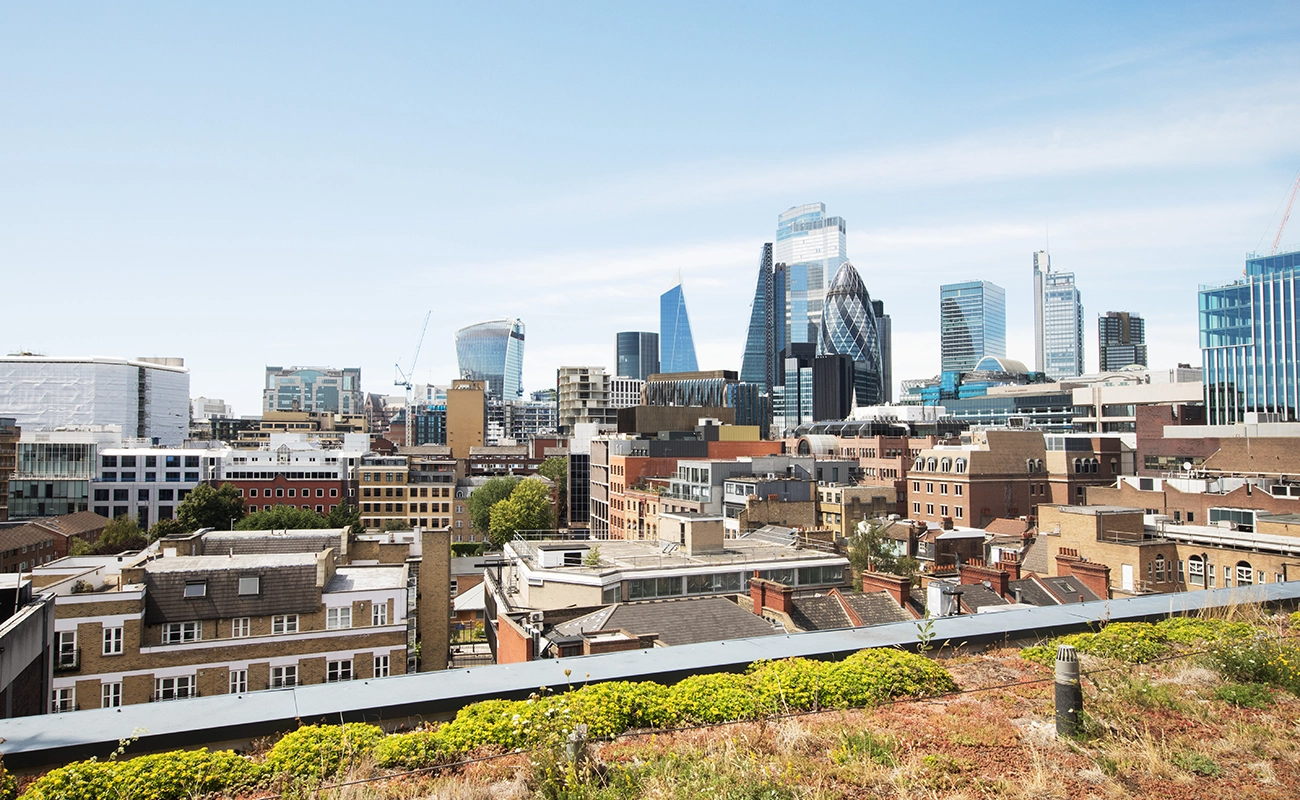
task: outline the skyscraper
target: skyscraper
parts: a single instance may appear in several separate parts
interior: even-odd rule
[[[793,207],[779,215],[777,233],[772,255],[773,263],[786,265],[789,278],[787,289],[786,324],[790,342],[816,342],[825,304],[829,280],[847,260],[845,221],[839,217],[827,217],[824,203],[812,203]]]
[[[698,371],[698,365],[682,287],[680,282],[661,296],[660,339],[660,370],[665,373]]]
[[[522,360],[524,351],[525,329],[521,320],[508,318],[476,324],[457,330],[455,340],[460,378],[468,380],[480,380],[486,382],[488,395],[504,402],[510,402],[522,396]]]
[[[1083,327],[1083,310],[1080,293],[1076,287],[1074,273],[1049,271],[1042,275],[1043,287],[1042,303],[1043,313],[1043,370],[1051,380],[1079,376],[1084,372]]]
[[[873,300],[872,304],[877,323],[878,335],[881,353],[881,364],[882,402],[887,403],[892,402],[892,322],[890,316],[884,312],[884,305],[882,300]]]
[[[786,264],[773,264],[773,244],[765,243],[761,251],[758,276],[740,375],[741,380],[763,387],[763,392],[770,395],[773,386],[780,383],[780,354],[788,343],[787,315],[788,275]]]
[[[616,336],[616,377],[634,378],[644,381],[648,376],[659,372],[659,353],[660,343],[658,334],[651,332],[618,332]]]
[[[967,281],[959,283],[940,286],[941,368],[943,372],[969,372],[986,356],[1006,357],[1006,329],[1005,290],[989,281]]]
[[[1300,315],[1300,251],[1248,258],[1244,277],[1224,286],[1202,289],[1199,293],[1199,322],[1207,419],[1212,425],[1242,422],[1246,413],[1265,413],[1284,421],[1300,420],[1300,371],[1296,368],[1297,352],[1296,320]]]
[[[1098,317],[1099,366],[1100,372],[1119,370],[1131,365],[1147,366],[1148,362],[1145,338],[1144,321],[1140,315],[1127,312],[1118,312],[1112,311]]]
[[[825,297],[825,311],[822,317],[818,347],[818,355],[846,355],[854,360],[854,393],[857,406],[877,405],[883,400],[882,368],[879,332],[874,305],[858,273],[850,262],[845,261],[837,272]]]
[[[1035,372],[1045,372],[1044,306],[1044,276],[1050,269],[1050,255],[1045,251],[1036,251],[1033,255],[1034,304]]]

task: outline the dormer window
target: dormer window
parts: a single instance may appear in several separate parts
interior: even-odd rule
[[[201,598],[206,596],[206,582],[192,582],[186,584],[184,590],[184,598]]]
[[[256,576],[239,577],[238,588],[238,594],[241,596],[255,596],[260,594],[260,577]]]

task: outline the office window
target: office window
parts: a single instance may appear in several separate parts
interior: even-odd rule
[[[380,655],[375,657],[374,662],[374,677],[378,678],[387,677],[390,675],[389,655]]]
[[[248,689],[247,669],[232,670],[229,672],[229,693],[234,694],[246,693]]]
[[[256,576],[248,576],[244,577],[240,577],[238,583],[238,594],[242,596],[249,595],[256,595],[260,594],[260,577]]]
[[[157,457],[152,455],[144,457],[144,466],[148,468],[155,468],[157,465]]]
[[[107,708],[120,707],[122,703],[122,686],[121,682],[114,682],[101,684],[101,708]]]
[[[206,582],[196,582],[192,583],[187,583],[184,588],[184,598],[200,598],[206,596]]]
[[[271,667],[270,688],[283,688],[292,687],[297,685],[297,666],[291,666]]]
[[[372,625],[377,626],[382,626],[387,624],[387,603],[375,603],[372,607]]]
[[[75,701],[75,687],[65,687],[63,688],[57,688],[52,690],[51,708],[51,713],[61,713],[76,710]]]
[[[327,669],[326,682],[332,682],[347,681],[352,679],[352,670],[353,662],[350,658],[345,660],[333,661],[327,662]]]
[[[157,678],[155,682],[155,694],[154,698],[157,702],[192,697],[197,695],[195,688],[195,676],[181,676],[177,677]]]
[[[351,607],[327,608],[327,630],[344,629],[351,628]]]
[[[117,456],[110,456],[106,455],[102,457],[102,467],[111,467],[116,468],[118,464]]]
[[[119,655],[123,653],[123,627],[106,627],[102,629],[102,654],[106,656],[113,655]]]
[[[150,489],[138,489],[137,492],[137,500],[139,501],[148,502],[150,498]]]
[[[249,617],[237,618],[232,619],[232,638],[244,638],[250,636],[251,630],[251,622]]]
[[[162,644],[173,644],[202,640],[202,623],[197,621],[178,623],[171,623],[163,625],[162,638]]]
[[[954,484],[954,494],[957,496],[963,496],[963,485],[959,484]]]
[[[296,613],[292,615],[277,615],[272,617],[272,634],[278,634],[297,633],[299,628],[299,617]]]
[[[948,516],[948,505],[940,505],[940,516]]]

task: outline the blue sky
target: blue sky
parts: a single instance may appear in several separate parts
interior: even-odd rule
[[[416,378],[443,383],[455,375],[453,330],[485,319],[518,315],[526,324],[525,388],[549,387],[559,364],[612,364],[615,331],[657,328],[657,297],[682,273],[702,369],[738,369],[759,251],[785,207],[818,200],[847,220],[849,256],[894,317],[896,379],[930,376],[938,370],[938,285],[951,280],[990,279],[1008,290],[1008,355],[1032,362],[1031,256],[1049,232],[1054,268],[1076,272],[1088,319],[1087,366],[1096,368],[1095,316],[1110,309],[1145,315],[1153,365],[1197,362],[1196,286],[1238,276],[1246,252],[1271,246],[1279,206],[1300,164],[1300,5],[1278,4],[767,4],[274,4],[21,4],[0,2],[0,264],[5,282],[0,347],[56,354],[180,355],[192,369],[192,393],[227,398],[239,413],[256,413],[264,364],[361,366],[366,390],[392,393],[393,362],[409,362],[424,312],[433,311]],[[1300,220],[1283,240],[1300,248]]]

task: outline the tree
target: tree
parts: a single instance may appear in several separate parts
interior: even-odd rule
[[[405,521],[394,519],[390,519],[383,522],[380,529],[381,532],[404,531],[411,530],[411,526]]]
[[[899,566],[899,555],[893,540],[886,535],[890,523],[882,520],[861,521],[848,541],[848,555],[854,578],[854,585],[860,588],[861,574],[866,571],[873,571],[895,573]]]
[[[360,511],[358,507],[345,503],[339,503],[330,509],[326,517],[327,527],[334,528],[349,528],[352,534],[359,534],[363,532],[360,520]]]
[[[548,487],[540,481],[525,480],[518,483],[507,498],[496,503],[490,510],[489,536],[494,545],[501,546],[518,531],[551,529],[554,525],[554,517]]]
[[[239,490],[231,484],[225,483],[218,490],[207,484],[200,484],[192,490],[178,508],[177,520],[186,533],[203,528],[228,529],[232,527],[232,520],[238,521],[245,516],[243,499],[239,494]]]
[[[110,555],[129,550],[139,550],[145,548],[149,542],[144,533],[140,528],[135,518],[128,515],[121,515],[106,525],[104,530],[96,540],[91,544],[86,552],[77,554]]]
[[[183,534],[187,532],[182,524],[178,521],[174,519],[161,519],[148,530],[148,538],[153,541],[173,535]]]
[[[290,505],[276,505],[270,510],[259,511],[245,517],[235,525],[235,530],[309,529],[318,529],[327,527],[328,523],[325,517],[313,511]]]
[[[468,503],[472,529],[480,533],[487,534],[490,530],[490,517],[491,509],[499,502],[509,497],[515,488],[520,482],[519,478],[509,477],[491,479],[471,493]]]
[[[558,456],[552,456],[544,460],[538,468],[537,473],[553,481],[561,492],[567,491],[568,461],[566,457]]]

